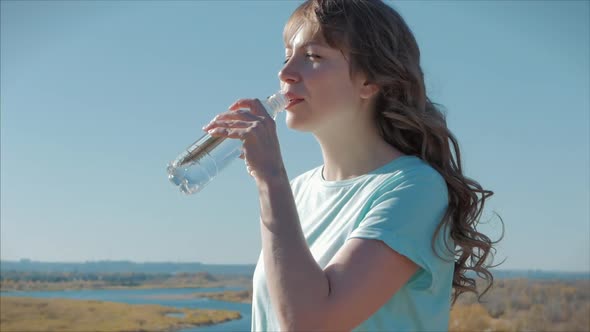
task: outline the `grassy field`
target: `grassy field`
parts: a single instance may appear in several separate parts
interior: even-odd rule
[[[0,328],[1,332],[20,331],[28,331],[32,332],[41,331],[74,331],[78,332],[89,331],[172,331],[192,326],[208,325],[241,318],[240,313],[235,311],[207,310],[177,308],[148,304],[150,305],[128,304],[113,302],[65,299],[45,299],[22,297],[0,297]]]
[[[549,331],[556,332],[585,331],[590,332],[590,280],[537,280],[521,278],[495,280],[494,286],[481,298],[482,302],[477,301],[473,293],[467,293],[461,296],[451,311],[449,332],[470,331]],[[0,331],[169,331],[192,325],[213,324],[240,317],[239,312],[234,312],[169,308],[157,305],[131,305],[109,302],[51,299],[46,300],[1,297]],[[98,274],[65,272],[57,273],[3,271],[0,281],[0,289],[5,290],[124,289],[161,288],[243,287],[247,289],[242,291],[206,292],[187,292],[183,294],[168,294],[150,295],[145,297],[168,299],[186,299],[204,297],[217,300],[244,303],[252,303],[251,276],[220,276],[202,272],[195,273],[159,274],[133,273],[102,273]],[[477,286],[480,295],[487,284],[478,279]],[[183,313],[184,317],[168,316],[167,313]]]
[[[449,332],[480,331],[492,332],[497,331],[509,332],[530,331],[574,332],[590,332],[590,280],[571,281],[549,280],[545,281],[522,279],[501,279],[496,281],[490,291],[484,295],[479,303],[473,293],[468,293],[461,296],[450,312]],[[185,299],[203,297],[219,300],[246,303],[251,302],[252,294],[252,289],[242,291],[232,291],[200,293],[157,295],[152,297],[166,299]],[[485,284],[478,282],[478,289],[481,293]]]
[[[247,290],[239,291],[208,292],[198,292],[187,294],[153,295],[145,296],[145,298],[171,300],[191,299],[196,298],[207,298],[222,301],[244,303],[252,303],[252,296],[253,292],[251,288]]]
[[[243,303],[252,303],[252,289],[241,291],[234,291],[214,292],[202,293],[201,297],[204,297],[216,300],[223,301]]]
[[[472,293],[468,293],[461,296],[451,311],[449,332],[474,331],[484,331],[493,332],[498,331],[509,332],[532,331],[571,332],[590,332],[590,280],[536,280],[521,278],[495,280],[494,284],[488,293],[482,296],[481,303],[476,300],[476,296]],[[477,289],[482,293],[485,284],[477,281]]]

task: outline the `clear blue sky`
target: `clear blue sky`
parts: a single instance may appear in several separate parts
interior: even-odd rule
[[[104,259],[149,262],[159,261],[219,263],[255,263],[261,249],[256,188],[241,159],[233,163],[200,194],[185,197],[166,179],[165,164],[203,133],[200,128],[239,97],[266,97],[279,88],[277,75],[284,57],[281,28],[299,1],[62,1],[1,1],[1,258],[73,262]],[[496,194],[486,203],[480,230],[497,240],[502,227],[492,210],[502,215],[507,233],[498,246],[495,263],[507,258],[501,268],[590,271],[590,136],[590,73],[590,6],[588,1],[452,1],[388,2],[403,15],[419,42],[429,97],[447,108],[448,124],[460,142],[465,174]],[[322,163],[320,151],[312,135],[288,130],[282,113],[277,119],[282,151],[290,178]]]

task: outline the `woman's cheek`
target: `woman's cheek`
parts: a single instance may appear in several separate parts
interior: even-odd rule
[[[320,113],[327,115],[335,112],[339,112],[347,103],[346,91],[341,90],[335,87],[325,91],[321,96],[320,105],[317,105],[317,107],[320,111]]]

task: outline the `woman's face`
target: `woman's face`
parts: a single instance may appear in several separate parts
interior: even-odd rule
[[[358,83],[352,82],[349,73],[349,65],[347,60],[339,49],[335,49],[320,41],[308,39],[304,30],[300,29],[293,37],[285,49],[286,63],[278,75],[282,89],[304,100],[286,110],[286,123],[289,128],[304,131],[316,132],[328,126],[333,129],[337,129],[346,124],[358,110],[360,101]]]

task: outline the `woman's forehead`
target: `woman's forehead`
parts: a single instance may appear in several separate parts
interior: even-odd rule
[[[302,21],[296,23],[292,22],[288,23],[285,27],[283,35],[284,43],[286,48],[293,48],[293,46],[297,47],[297,44],[314,43],[328,46],[320,32],[319,27],[310,22]]]
[[[313,46],[322,48],[327,49],[332,49],[324,40],[321,36],[313,35],[305,31],[300,30],[300,31],[292,36],[289,40],[285,42],[285,50],[287,51],[295,49],[300,49],[305,48],[309,46]]]

